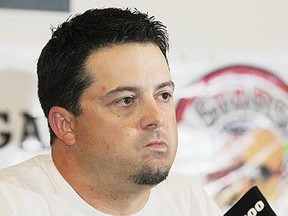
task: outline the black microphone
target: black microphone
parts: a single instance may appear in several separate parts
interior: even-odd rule
[[[275,212],[274,212],[269,204],[266,199],[260,191],[257,186],[254,186],[246,192],[224,215],[225,216],[276,216]]]

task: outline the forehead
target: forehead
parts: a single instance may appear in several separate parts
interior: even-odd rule
[[[120,85],[135,85],[136,82],[139,85],[143,84],[147,85],[148,84],[163,82],[171,80],[170,73],[167,62],[162,52],[156,45],[150,44],[129,43],[129,44],[115,45],[110,47],[106,47],[96,51],[90,55],[86,63],[86,68],[89,74],[93,77],[95,84],[110,88],[114,88]]]

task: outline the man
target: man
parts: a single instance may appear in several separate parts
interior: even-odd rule
[[[67,21],[53,31],[52,37],[42,51],[37,65],[39,101],[48,120],[51,137],[51,155],[39,156],[16,166],[3,170],[0,175],[0,215],[42,215],[68,216],[123,215],[174,215],[210,215],[222,215],[219,209],[200,188],[184,177],[172,174],[166,179],[175,156],[177,147],[177,132],[173,100],[174,84],[170,75],[166,54],[168,47],[168,39],[165,26],[146,14],[135,11],[108,8],[90,10]]]

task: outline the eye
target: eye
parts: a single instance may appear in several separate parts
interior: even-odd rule
[[[127,97],[121,98],[121,99],[116,101],[116,104],[119,106],[128,106],[134,101],[134,97],[130,96],[131,97]]]
[[[162,100],[167,101],[173,96],[171,94],[167,92],[162,92],[164,93],[160,93],[162,94],[160,95]]]

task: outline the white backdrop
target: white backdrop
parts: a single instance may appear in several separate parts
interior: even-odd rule
[[[49,151],[49,141],[46,123],[39,105],[36,94],[36,62],[42,48],[50,37],[50,27],[57,25],[67,18],[71,14],[82,12],[89,8],[109,6],[138,8],[139,10],[153,15],[167,25],[171,44],[169,55],[172,75],[176,84],[175,101],[183,96],[183,89],[192,82],[199,79],[206,74],[223,67],[231,65],[249,65],[265,69],[280,77],[284,82],[288,82],[287,72],[288,68],[288,1],[284,0],[273,1],[263,0],[256,0],[252,1],[246,0],[239,1],[223,0],[216,1],[210,0],[187,0],[175,1],[159,0],[155,1],[149,0],[71,0],[71,11],[67,13],[57,12],[18,10],[0,9],[0,27],[1,31],[0,38],[0,168],[11,165],[37,154]],[[179,150],[180,154],[177,158],[175,168],[185,173],[185,169],[182,169],[181,152],[186,151],[180,141]],[[9,143],[5,143],[9,138]]]

